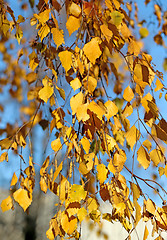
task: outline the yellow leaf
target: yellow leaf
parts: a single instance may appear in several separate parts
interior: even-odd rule
[[[142,165],[144,169],[147,169],[149,167],[150,163],[150,157],[148,153],[143,146],[140,146],[140,147],[137,152],[137,158],[138,162]]]
[[[145,227],[144,233],[143,240],[146,240],[149,234],[149,232],[146,226]]]
[[[117,172],[121,172],[123,168],[123,166],[126,160],[126,155],[124,151],[122,150],[118,151],[120,152],[117,151],[114,153],[113,164]]]
[[[70,99],[70,104],[72,111],[73,116],[77,111],[78,107],[83,103],[83,94],[84,93],[80,92],[74,96]]]
[[[1,140],[0,141],[1,150],[8,149],[11,147],[13,141],[12,140],[8,138],[5,138]],[[3,158],[5,155],[4,153]]]
[[[81,87],[82,85],[79,79],[80,78],[76,78],[70,82],[70,84],[74,91]]]
[[[64,89],[60,88],[56,86],[56,88],[59,92],[60,96],[64,99],[62,100],[65,100],[65,93]]]
[[[153,149],[150,153],[151,160],[152,160],[155,166],[159,166],[157,165],[161,162],[163,162],[164,158],[161,153],[160,150],[156,149]]]
[[[0,157],[0,162],[2,162],[6,160],[8,163],[8,152],[3,152]]]
[[[84,103],[86,104],[81,104],[77,109],[76,115],[79,122],[82,120],[83,122],[87,121],[90,117],[90,116],[87,112],[88,107],[89,103]]]
[[[49,165],[49,157],[47,157],[44,162],[40,170],[40,175],[43,176],[44,176],[45,171],[46,169]]]
[[[77,218],[76,217],[74,218],[73,219],[69,221],[69,225],[68,234],[70,235],[71,234],[76,230],[77,226]]]
[[[129,85],[124,91],[123,97],[126,101],[130,102],[134,97],[134,94],[131,88],[130,87]]]
[[[17,183],[18,179],[15,173],[14,173],[12,178],[10,186],[13,186]]]
[[[126,106],[122,112],[123,116],[126,118],[132,114],[133,113],[133,109],[132,105],[128,102]]]
[[[151,101],[153,97],[152,96],[150,93],[146,94],[141,100],[142,106],[145,108],[146,112],[149,112],[148,101],[148,100]]]
[[[81,23],[80,22],[80,18],[77,18],[73,16],[70,16],[67,21],[66,23],[66,27],[69,33],[69,36],[74,32],[79,29]]]
[[[104,111],[106,110],[95,102],[93,101],[89,104],[88,108],[89,110],[96,114],[99,119],[101,120],[103,115],[104,115],[106,111]]]
[[[136,200],[139,198],[141,193],[140,194],[140,190],[136,184],[131,182],[130,185],[131,185],[131,189],[133,194],[133,199]]]
[[[80,222],[82,222],[85,218],[87,216],[87,212],[85,208],[83,207],[79,209],[77,213],[77,216]]]
[[[24,210],[25,212],[27,208],[31,205],[32,199],[32,195],[28,193],[29,192],[25,190],[20,188],[21,189],[16,190],[13,194],[13,196],[16,202],[18,202],[18,203]]]
[[[136,40],[131,40],[128,47],[128,52],[131,54],[135,54],[133,55],[138,56],[140,52],[141,47],[140,46],[139,42],[134,41]]]
[[[93,212],[91,211],[96,211],[98,209],[98,205],[96,199],[92,198],[90,198],[87,200],[87,204],[89,213]]]
[[[13,208],[13,201],[11,197],[12,196],[9,196],[1,202],[1,206],[2,212],[8,211],[9,210],[12,208]]]
[[[53,28],[52,27],[51,32],[53,36],[53,39],[55,43],[57,45],[57,49],[61,44],[66,43],[64,41],[64,37],[63,30],[59,30],[58,28]]]
[[[114,204],[114,206],[116,209],[115,214],[118,214],[123,215],[124,213],[124,209],[125,211],[126,207],[125,203],[121,202],[121,203]]]
[[[138,129],[134,126],[136,125],[134,125],[125,133],[125,137],[127,141],[131,148],[132,151],[133,149],[133,147],[139,138],[140,136]]]
[[[76,17],[80,17],[79,16],[81,13],[81,9],[78,5],[73,2],[72,3],[69,9],[70,14],[71,14]]]
[[[104,24],[100,26],[100,28],[107,41],[110,42],[111,37],[112,39],[113,34],[111,30],[109,30],[109,28]]]
[[[41,177],[40,182],[39,182],[41,190],[45,193],[47,192],[47,188],[48,188],[45,180],[44,177]]]
[[[81,143],[83,147],[83,148],[87,154],[89,153],[90,145],[90,144],[89,140],[85,137],[83,137],[80,142],[81,142]]]
[[[50,30],[49,26],[46,24],[44,24],[40,29],[38,32],[39,38],[40,36],[41,41],[49,34]]]
[[[154,88],[155,93],[157,91],[158,91],[164,87],[160,80],[158,78],[156,81],[156,88]]]
[[[20,42],[23,36],[23,32],[20,26],[17,24],[16,27],[16,32],[15,36],[19,44],[20,44]]]
[[[60,138],[57,138],[57,139],[51,142],[51,146],[52,148],[55,152],[60,150],[62,148],[62,144],[61,143]]]
[[[69,192],[70,185],[68,180],[63,176],[62,175],[62,179],[60,183],[57,188],[57,194],[59,198],[61,201],[65,201],[67,199]]]
[[[116,104],[109,100],[105,103],[105,107],[107,108],[107,113],[105,115],[108,121],[111,117],[112,117],[117,114],[118,110],[118,107],[115,105]]]
[[[141,39],[142,38],[146,38],[149,34],[149,32],[147,28],[142,28],[144,27],[140,28],[139,32],[140,34]]]
[[[48,99],[53,95],[54,91],[54,89],[52,85],[49,81],[50,80],[45,77],[42,81],[42,82],[44,86],[39,92],[38,94],[40,99],[41,99],[45,102],[47,103]]]
[[[64,68],[66,72],[67,73],[70,69],[72,65],[72,53],[66,50],[61,52],[58,54],[58,55],[62,64],[62,65]]]
[[[56,218],[52,218],[50,222],[50,226],[46,233],[47,238],[50,240],[54,240],[55,238],[59,233],[59,229],[58,224]]]
[[[111,16],[112,20],[114,25],[118,27],[121,23],[123,18],[124,18],[124,15],[121,13],[117,11],[112,11]]]
[[[50,9],[46,9],[46,10],[38,14],[34,14],[34,17],[38,19],[40,23],[44,24],[45,23],[49,20],[49,17]]]
[[[136,210],[135,213],[135,227],[136,227],[141,218],[141,208],[136,199],[134,199],[133,204],[134,202],[135,210]]]
[[[105,165],[104,164],[100,164],[98,165],[97,166],[97,177],[100,182],[100,184],[104,183],[104,182],[107,178],[108,171]]]
[[[80,201],[85,199],[87,194],[87,191],[85,191],[83,186],[81,185],[73,184],[69,192],[69,201],[72,202],[80,202]]]
[[[62,161],[56,170],[55,170],[53,178],[53,182],[54,182],[61,171],[63,166],[63,161]]]
[[[144,144],[142,145],[146,147],[148,151],[150,151],[152,146],[151,142],[147,139],[142,143]],[[150,156],[151,156],[151,155],[150,154]]]
[[[148,198],[148,200],[146,202],[146,207],[147,211],[153,215],[155,214],[156,209],[155,204],[152,200]]]
[[[36,81],[37,77],[37,74],[35,72],[31,72],[27,74],[26,77],[27,82],[30,84]]]
[[[93,92],[95,89],[97,85],[97,80],[94,78],[90,76],[89,77],[85,77],[83,80],[83,84],[85,88],[86,89],[87,89],[89,93],[93,93]]]
[[[83,49],[84,53],[88,59],[89,59],[91,63],[95,64],[96,60],[96,59],[100,57],[102,53],[99,46],[99,41],[100,41],[98,37],[93,38],[90,42],[89,42],[84,45]]]

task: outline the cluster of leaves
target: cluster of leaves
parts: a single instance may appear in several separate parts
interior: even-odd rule
[[[146,28],[140,27],[139,31],[141,38],[138,42],[133,33],[134,26],[143,26],[139,22],[137,4],[129,3],[125,4],[124,0],[101,0],[95,1],[67,0],[62,4],[56,0],[40,0],[36,7],[33,1],[28,1],[35,12],[29,21],[20,15],[15,19],[14,13],[5,1],[0,1],[0,30],[1,34],[0,47],[5,65],[3,76],[0,80],[3,92],[9,86],[9,95],[20,104],[20,118],[21,126],[7,124],[5,129],[1,129],[1,134],[6,134],[6,138],[0,141],[1,150],[4,150],[0,157],[0,162],[8,160],[8,151],[12,151],[20,157],[20,174],[14,173],[11,182],[11,195],[0,203],[3,212],[14,208],[14,200],[26,211],[31,204],[35,182],[35,163],[31,146],[27,141],[31,142],[31,133],[36,124],[40,124],[44,130],[48,129],[50,137],[54,132],[54,138],[51,142],[51,148],[53,153],[48,155],[40,168],[40,188],[45,194],[49,190],[59,197],[58,209],[51,221],[46,236],[51,240],[58,236],[79,239],[80,235],[78,227],[84,219],[90,219],[99,224],[102,218],[111,222],[119,221],[130,234],[141,219],[145,221],[152,220],[153,232],[160,234],[161,230],[167,229],[167,208],[165,198],[167,193],[159,183],[153,179],[146,179],[133,173],[136,160],[147,172],[150,165],[158,168],[159,176],[167,175],[166,161],[164,144],[167,140],[167,123],[159,110],[154,95],[159,91],[159,100],[166,90],[164,86],[162,73],[154,69],[151,55],[142,51],[143,44],[141,40],[149,34]],[[166,34],[166,18],[161,19],[162,10],[159,5],[153,3],[155,9],[154,13],[162,30],[153,38],[157,44],[163,45],[162,34]],[[162,200],[163,206],[159,207],[147,196],[141,186],[142,182],[157,193]],[[19,45],[18,58],[14,59],[8,52],[7,48],[14,49],[11,40],[13,36],[17,39]],[[99,199],[111,202],[112,209],[111,213],[101,213],[99,206]],[[35,32],[34,37],[28,44],[24,35],[25,23]],[[21,153],[24,147],[30,147],[29,165],[23,170],[25,161]],[[46,120],[44,107],[49,109],[49,116]],[[58,160],[58,152],[65,152],[63,158]],[[63,18],[67,18],[64,27],[61,23]],[[144,239],[149,235],[146,227]],[[139,204],[143,198],[143,209]],[[144,2],[151,5],[152,0]],[[129,160],[129,152],[132,152],[132,156]],[[126,177],[131,175],[131,181]],[[162,194],[156,188],[159,188]],[[68,33],[69,37],[65,38]],[[126,173],[121,170],[125,169]]]

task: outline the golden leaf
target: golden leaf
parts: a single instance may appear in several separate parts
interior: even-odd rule
[[[107,113],[105,115],[108,121],[111,117],[112,117],[117,114],[118,110],[118,107],[115,105],[116,104],[109,100],[104,104],[107,110]]]
[[[147,139],[142,143],[144,144],[142,145],[146,147],[148,151],[150,151],[152,146],[151,142]],[[150,156],[151,156],[151,155],[150,154]]]
[[[99,39],[100,38],[96,37],[94,38],[89,42],[84,45],[83,49],[84,53],[88,59],[89,59],[91,63],[95,64],[96,60],[96,59],[100,57],[102,53],[99,46]]]
[[[103,164],[98,164],[97,167],[97,177],[100,182],[100,184],[104,183],[104,182],[107,178],[108,171],[105,165]]]
[[[87,154],[89,153],[90,145],[90,144],[89,140],[85,137],[83,137],[80,141],[83,147],[83,148]]]
[[[153,215],[154,215],[156,210],[155,203],[150,199],[149,198],[146,202],[146,207],[147,211]]]
[[[69,181],[63,176],[62,175],[62,179],[60,183],[57,188],[57,195],[58,195],[60,200],[63,201],[65,201],[68,197],[70,185]]]
[[[97,80],[94,78],[90,76],[89,77],[85,77],[83,80],[83,84],[85,88],[86,89],[87,89],[89,93],[93,93],[93,92],[95,89],[97,85]]]
[[[87,194],[87,191],[85,191],[83,186],[81,185],[73,184],[69,192],[69,201],[72,202],[80,202],[80,201],[85,199]]]
[[[74,91],[81,87],[82,86],[80,81],[79,78],[76,78],[70,82],[70,84]]]
[[[138,129],[134,126],[136,125],[134,125],[125,133],[125,137],[127,141],[131,148],[132,151],[133,149],[133,147],[139,138],[140,136]]]
[[[46,23],[49,19],[50,9],[46,9],[46,10],[38,14],[34,14],[34,17],[38,19],[42,24]]]
[[[16,202],[18,202],[18,203],[24,210],[25,212],[27,208],[31,205],[32,199],[32,195],[28,193],[29,192],[24,189],[21,189],[21,188],[17,190],[13,193],[13,196]]]
[[[2,162],[6,160],[8,163],[8,152],[3,152],[0,157],[0,162]]]
[[[139,32],[140,34],[141,39],[142,38],[146,38],[149,34],[149,32],[147,28],[141,27],[143,28],[140,28]]]
[[[87,205],[89,213],[93,212],[91,211],[96,211],[98,208],[98,204],[95,198],[89,198],[87,201]]]
[[[104,115],[106,111],[104,111],[106,110],[95,102],[93,101],[89,104],[88,108],[89,110],[96,114],[99,119],[101,120],[103,115]]]
[[[45,102],[47,103],[48,99],[53,95],[54,91],[54,89],[52,85],[46,77],[42,80],[42,82],[44,86],[39,92],[38,94],[40,99],[41,99]]]
[[[78,107],[83,103],[83,94],[84,93],[80,92],[74,96],[70,99],[70,104],[72,111],[73,116],[77,111]]]
[[[76,17],[80,17],[79,16],[81,13],[81,9],[78,5],[73,2],[72,3],[69,9],[70,14],[71,14]]]
[[[52,218],[50,222],[50,226],[46,233],[47,238],[50,240],[54,240],[55,238],[59,233],[59,229],[58,224],[56,218]]]
[[[12,178],[11,182],[10,187],[13,186],[17,183],[18,179],[15,173],[14,173],[12,177]]]
[[[86,218],[87,214],[87,212],[85,208],[83,207],[79,209],[77,213],[77,216],[80,222],[81,222]]]
[[[130,87],[129,85],[124,91],[123,97],[126,101],[130,102],[134,97],[134,94],[131,88]]]
[[[63,166],[63,161],[62,161],[56,170],[55,170],[53,178],[53,182],[54,182],[61,171]]]
[[[149,234],[149,232],[146,226],[145,225],[144,233],[143,240],[146,240]]]
[[[65,43],[64,41],[64,37],[63,30],[59,30],[58,28],[53,28],[52,27],[51,32],[53,36],[53,39],[55,43],[57,46],[57,48],[61,45]]]
[[[27,82],[30,84],[36,81],[37,77],[37,74],[35,72],[31,72],[27,74],[26,77]]]
[[[46,170],[46,169],[49,165],[49,157],[47,157],[43,163],[43,164],[40,170],[40,175],[43,176],[44,176],[44,174]]]
[[[13,208],[13,201],[11,197],[12,196],[8,196],[6,199],[2,200],[1,205],[2,212],[8,211],[9,210]]]
[[[134,199],[133,204],[134,202],[135,211],[136,209],[135,214],[135,225],[136,227],[141,218],[141,208],[136,199]]]
[[[61,143],[60,138],[57,138],[57,139],[51,142],[51,146],[54,151],[57,152],[58,151],[62,148],[62,144]]]
[[[81,104],[77,109],[76,115],[79,122],[82,120],[83,122],[87,121],[90,117],[90,116],[87,112],[88,107],[89,103],[84,103],[86,104]]]
[[[66,50],[61,52],[58,54],[58,55],[62,64],[62,65],[64,68],[66,72],[67,73],[70,69],[72,65],[72,53]]]
[[[137,158],[138,162],[142,165],[144,169],[147,169],[149,167],[150,163],[150,157],[148,153],[144,147],[142,146],[141,145],[137,152]]]
[[[81,22],[80,24],[80,18],[76,18],[75,16],[70,16],[67,21],[66,23],[66,27],[69,33],[69,36],[71,36],[71,34],[77,30],[78,30],[81,25],[80,26]]]
[[[140,190],[136,184],[131,182],[130,185],[131,185],[131,189],[133,194],[133,199],[136,200],[140,197],[141,193]]]
[[[125,118],[129,116],[133,113],[133,109],[132,105],[128,102],[124,109],[123,109],[122,113]]]
[[[42,26],[38,32],[39,38],[40,36],[41,41],[50,33],[50,29],[48,25],[46,24],[42,25]]]
[[[40,184],[41,192],[42,190],[45,194],[47,192],[47,188],[48,188],[45,180],[44,177],[41,177],[39,184]]]
[[[124,18],[124,15],[121,13],[117,11],[112,11],[111,16],[113,24],[118,27],[121,23],[123,18]]]
[[[104,24],[100,26],[100,28],[107,41],[110,42],[111,37],[112,39],[113,33],[110,29],[109,31],[109,28]]]
[[[161,162],[163,162],[164,158],[161,153],[161,151],[157,149],[153,149],[150,153],[151,160],[152,160],[155,166],[159,166],[157,165]]]

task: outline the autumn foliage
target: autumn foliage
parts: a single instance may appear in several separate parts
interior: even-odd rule
[[[35,3],[31,0],[26,4],[22,4],[20,15],[16,18],[15,13],[6,1],[0,0],[0,14],[0,48],[4,65],[0,79],[1,93],[6,91],[10,99],[19,105],[20,113],[19,120],[13,124],[7,124],[0,132],[3,137],[0,141],[1,151],[0,162],[7,161],[10,165],[10,151],[20,159],[20,169],[14,172],[10,186],[11,191],[9,196],[1,202],[1,207],[3,212],[14,208],[16,201],[26,211],[30,206],[33,200],[33,191],[35,186],[45,193],[49,190],[58,197],[57,211],[51,220],[46,235],[48,239],[53,240],[56,236],[80,239],[80,226],[83,220],[91,219],[99,225],[102,219],[112,222],[119,221],[129,234],[134,230],[140,220],[147,222],[151,220],[153,227],[153,234],[167,229],[167,208],[166,201],[167,193],[159,182],[160,177],[167,174],[167,169],[165,153],[165,145],[167,141],[167,123],[160,111],[160,102],[167,100],[163,74],[157,70],[152,61],[152,56],[143,50],[144,40],[149,34],[149,29],[138,18],[138,7],[136,3],[120,0],[99,0],[95,1],[71,0],[62,1],[56,0],[40,0]],[[144,5],[153,7],[154,20],[158,30],[153,37],[157,45],[164,47],[164,39],[167,34],[167,14],[156,1],[146,0]],[[46,135],[49,151],[44,150],[45,159],[39,167],[33,156],[33,142],[31,134],[36,125],[40,125],[44,131],[49,131]],[[111,213],[101,213],[99,206],[101,201],[110,202],[111,206]],[[147,195],[147,189],[153,190],[161,200],[161,206],[157,205],[153,197]],[[26,9],[30,7],[33,11],[32,17],[28,18],[22,16]],[[157,169],[156,179],[150,175],[150,169]],[[29,148],[29,156],[23,157],[23,151]],[[40,171],[40,183],[36,179],[36,171]],[[143,168],[145,172],[144,177],[140,175],[140,171],[138,167]],[[144,240],[148,234],[145,228]],[[11,52],[17,51],[17,56]],[[3,103],[0,110],[3,112]]]

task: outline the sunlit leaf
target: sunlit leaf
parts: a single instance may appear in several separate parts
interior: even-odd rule
[[[13,201],[11,197],[12,196],[8,196],[6,199],[2,200],[1,205],[2,212],[8,211],[9,210],[13,208]]]
[[[19,189],[14,192],[13,195],[15,201],[19,203],[18,204],[24,209],[25,212],[26,210],[29,206],[30,206],[32,201],[32,197],[31,194],[27,193],[29,192],[24,189],[19,188]]]
[[[86,56],[90,61],[90,63],[91,61],[94,65],[96,61],[96,59],[100,57],[102,53],[99,46],[100,41],[99,38],[95,37],[97,38],[92,38],[92,40],[84,45],[83,49],[84,53]]]

